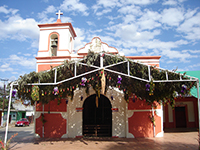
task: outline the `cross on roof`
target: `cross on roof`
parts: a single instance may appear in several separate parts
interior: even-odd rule
[[[59,9],[59,12],[55,14],[58,15],[58,19],[60,19],[60,15],[64,15],[63,14]]]

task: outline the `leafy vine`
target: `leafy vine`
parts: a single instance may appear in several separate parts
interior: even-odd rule
[[[40,73],[32,72],[21,77],[17,80],[18,86],[14,87],[17,89],[18,97],[24,99],[28,99],[32,100],[32,105],[35,101],[39,101],[43,103],[47,103],[51,100],[58,99],[58,105],[61,98],[65,98],[69,96],[73,99],[74,94],[74,90],[78,88],[84,88],[88,96],[89,94],[89,87],[92,87],[98,96],[100,96],[101,86],[102,70],[97,71],[93,71],[95,69],[92,65],[96,66],[100,66],[100,57],[104,58],[103,66],[111,66],[107,68],[111,70],[126,74],[128,73],[127,63],[122,63],[117,65],[111,65],[128,60],[130,68],[129,73],[131,74],[129,75],[148,80],[149,78],[148,71],[148,67],[139,63],[130,60],[124,57],[116,55],[100,55],[99,53],[89,52],[87,56],[83,59],[78,61],[70,61],[68,60],[64,61],[63,65],[55,67],[48,71],[38,72]],[[169,103],[173,106],[175,102],[174,98],[181,95],[183,96],[189,94],[192,87],[195,86],[195,82],[154,82],[154,80],[166,80],[166,71],[162,70],[159,70],[152,66],[150,67],[151,75],[151,80],[149,83],[139,80],[125,76],[121,76],[120,85],[119,82],[119,75],[115,73],[108,71],[104,70],[106,87],[105,88],[105,93],[109,86],[111,87],[116,87],[124,92],[124,99],[129,103],[129,96],[133,93],[137,95],[137,99],[144,100],[149,104],[153,104],[155,101],[161,103]],[[57,82],[74,77],[75,67],[77,76],[90,71],[94,72],[85,75],[84,77],[88,80],[82,85],[82,76],[73,79],[69,81],[62,82],[56,86],[59,92],[55,96],[54,91],[55,86],[49,85],[45,85],[31,86],[31,83],[54,83],[55,68],[57,71]],[[180,79],[180,74],[175,73],[167,71],[168,76],[169,80],[176,80]],[[183,74],[182,79],[188,79]],[[83,63],[87,64],[88,66],[81,64]],[[173,94],[176,90],[177,94]],[[185,88],[183,91],[183,87]]]

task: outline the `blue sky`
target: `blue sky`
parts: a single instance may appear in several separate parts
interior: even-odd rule
[[[35,57],[37,56],[39,36],[39,29],[37,24],[50,23],[54,23],[57,19],[56,13],[59,9],[65,14],[61,16],[62,22],[71,22],[76,32],[77,36],[75,39],[75,50],[77,50],[89,42],[96,36],[100,37],[102,41],[108,43],[108,45],[116,47],[121,52],[128,56],[153,56],[158,55],[162,56],[160,60],[160,67],[170,70],[178,68],[179,71],[200,70],[200,0],[108,0],[35,0],[0,0],[0,43],[1,47],[0,52],[0,78],[6,78],[11,81],[17,79],[19,76],[36,70],[36,62]]]

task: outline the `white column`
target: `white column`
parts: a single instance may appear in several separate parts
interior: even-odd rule
[[[197,80],[197,92],[198,104],[199,118],[199,130],[200,128],[200,105],[199,107],[200,104],[199,99],[200,101],[199,96],[199,80]],[[200,137],[200,129],[199,131],[199,139]]]
[[[4,141],[4,145],[6,145],[7,139],[8,130],[9,118],[10,112],[10,108],[12,96],[13,85],[14,83],[13,81],[10,86],[11,86],[10,93],[9,102],[7,115],[7,119],[6,128]]]

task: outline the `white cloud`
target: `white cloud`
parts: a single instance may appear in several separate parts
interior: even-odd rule
[[[184,12],[180,9],[182,8],[171,8],[167,9],[164,9],[162,13],[161,12],[162,17],[161,15],[161,20],[160,20],[161,22],[170,26],[179,26],[179,25],[184,19]]]
[[[78,28],[74,28],[77,35],[77,36],[74,42],[74,49],[77,50],[81,48],[81,46],[82,48],[85,42],[84,41],[86,37],[85,36],[85,31],[82,29]]]
[[[132,48],[128,49],[130,48],[127,49],[125,48],[121,48],[120,51],[121,52],[126,56],[133,54],[137,54],[138,52],[136,49]]]
[[[199,53],[200,53],[200,50],[182,50],[182,52],[189,52],[194,54]]]
[[[132,4],[143,5],[147,5],[155,3],[156,3],[160,0],[120,0],[122,4]]]
[[[30,18],[24,19],[22,18],[17,14],[8,18],[7,20],[3,21],[0,20],[0,40],[6,40],[4,39],[8,38],[20,41],[25,41],[27,39],[37,39],[39,34],[39,29],[37,25],[37,23],[34,19]]]
[[[48,6],[43,12],[39,13],[38,14],[38,18],[41,19],[40,23],[50,23],[55,22],[55,18],[48,18],[48,14],[53,13],[55,13],[57,9],[52,5]]]
[[[160,34],[160,31],[159,30],[155,30],[151,32],[149,31],[143,31],[139,32],[137,26],[133,24],[129,25],[122,25],[116,30],[115,35],[116,37],[120,37],[122,40],[126,40],[134,42],[135,41],[142,41],[146,40],[153,39],[155,36]]]
[[[87,13],[88,7],[84,4],[80,2],[78,1],[80,0],[64,0],[60,7],[61,9],[62,10],[68,12],[72,11],[73,12],[78,12],[85,16],[88,16],[89,15],[88,11]]]
[[[0,6],[0,13],[4,13],[7,14],[12,13],[13,16],[15,14],[20,10],[16,9],[11,9],[13,8],[7,9],[7,6],[5,4],[4,6]]]
[[[185,63],[188,62],[190,62],[186,59],[194,58],[198,57],[195,55],[191,55],[188,53],[183,53],[180,51],[168,50],[164,50],[163,52],[162,50],[162,55],[166,57],[169,57],[171,59],[180,59],[180,61]]]
[[[133,15],[138,16],[142,14],[141,8],[139,6],[131,5],[126,5],[122,7],[118,10],[119,13],[124,14],[135,14]]]
[[[15,81],[17,79],[15,78],[17,77],[13,76],[9,78],[9,81]]]
[[[29,53],[25,54],[22,55],[26,56],[31,56],[31,54]]]
[[[114,8],[116,6],[120,6],[121,4],[117,1],[119,0],[108,0],[110,1],[104,0],[98,0],[97,2],[97,6],[102,6],[106,8],[107,7]]]
[[[195,63],[197,64],[190,65],[187,67],[193,69],[199,67],[200,67],[200,63]]]
[[[12,74],[20,74],[17,72],[12,72]]]
[[[94,22],[90,21],[86,21],[86,23],[90,26],[96,26]]]
[[[166,0],[161,4],[164,5],[177,5],[177,1],[175,0]]]
[[[167,60],[169,61],[164,61],[168,64],[171,63],[175,63],[175,61],[171,60]]]
[[[122,19],[124,22],[124,24],[130,24],[135,23],[136,17],[137,16],[130,14],[125,15]]]
[[[39,40],[33,40],[31,44],[31,47],[34,48],[38,48],[39,46]]]
[[[35,69],[36,65],[36,59],[34,58],[30,58],[28,59],[25,57],[20,56],[20,57],[16,55],[10,55],[9,57],[9,61],[13,64],[18,65],[16,64],[23,66],[24,67],[28,67],[30,69]]]
[[[73,20],[69,17],[62,16],[61,21],[64,22],[73,22]]]
[[[6,63],[0,66],[0,71],[2,72],[9,71],[13,71],[13,67],[12,69],[8,63]]]
[[[200,13],[197,13],[197,14],[185,20],[177,29],[177,31],[181,32],[182,33],[186,34],[185,38],[189,39],[194,40],[200,39],[200,18],[199,20],[200,16]]]
[[[102,16],[104,14],[108,13],[112,11],[112,9],[108,8],[110,9],[106,8],[108,9],[103,9],[103,10],[96,13],[97,16]]]
[[[161,27],[161,25],[158,21],[161,17],[161,15],[157,12],[152,11],[148,10],[146,10],[145,13],[143,13],[142,17],[138,19],[137,23],[140,27],[141,30],[148,29],[150,30],[155,28],[157,27]]]
[[[199,8],[196,8],[192,10],[190,9],[188,9],[184,16],[186,20],[187,19],[188,19],[194,16]]]

